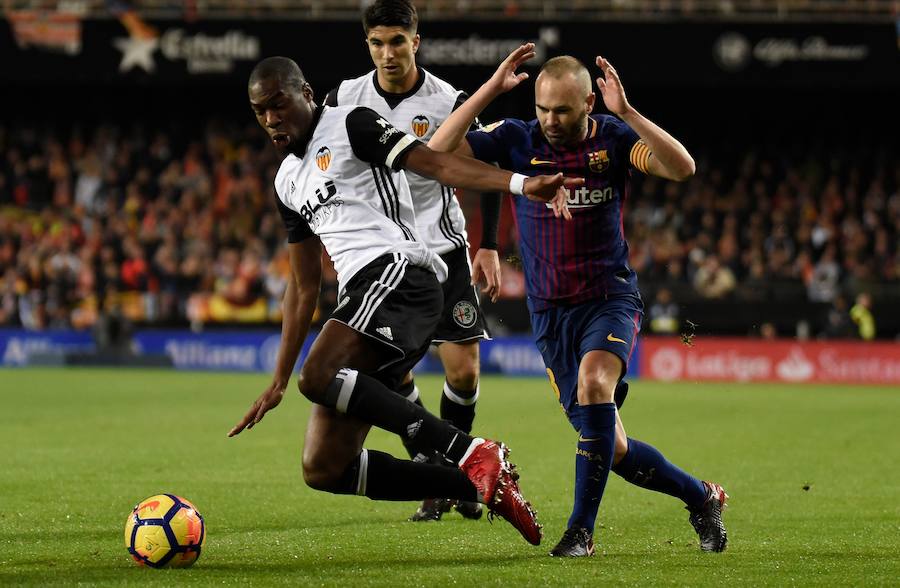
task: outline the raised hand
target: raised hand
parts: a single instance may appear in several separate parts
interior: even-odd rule
[[[535,56],[534,43],[525,43],[516,49],[500,64],[495,72],[486,84],[497,94],[508,92],[514,88],[530,76],[524,72],[516,74],[516,70],[524,63]]]
[[[284,394],[285,386],[281,384],[272,383],[259,397],[253,404],[249,410],[245,415],[228,433],[228,437],[232,437],[237,435],[245,429],[251,429],[256,424],[261,421],[266,413],[280,404]]]
[[[630,109],[630,105],[626,97],[625,92],[620,80],[617,72],[610,62],[601,56],[596,56],[596,63],[600,68],[604,77],[597,77],[596,82],[604,103],[607,109],[614,114],[620,117]]]

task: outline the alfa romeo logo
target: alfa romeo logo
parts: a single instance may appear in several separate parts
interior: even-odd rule
[[[475,322],[477,318],[477,312],[473,304],[467,301],[459,301],[453,308],[452,313],[454,321],[460,326],[466,328],[471,327]]]

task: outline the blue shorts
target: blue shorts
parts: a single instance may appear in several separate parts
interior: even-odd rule
[[[541,354],[552,386],[565,413],[576,430],[580,430],[577,397],[577,387],[580,362],[587,353],[594,350],[603,350],[614,354],[622,360],[624,377],[640,327],[643,315],[643,304],[639,295],[626,295],[606,300],[586,302],[572,306],[554,307],[544,310],[530,312],[531,322],[537,347]]]

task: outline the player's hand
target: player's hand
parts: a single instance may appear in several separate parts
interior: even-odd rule
[[[596,63],[603,72],[603,77],[597,77],[596,82],[606,108],[615,115],[622,117],[631,107],[627,99],[622,85],[617,72],[610,62],[601,56],[596,56]]]
[[[501,270],[498,251],[489,249],[479,249],[475,254],[472,265],[472,285],[485,284],[481,289],[482,294],[489,295],[492,302],[496,302],[499,296],[501,280]]]
[[[584,178],[565,177],[561,172],[554,175],[543,175],[526,178],[523,189],[525,196],[531,200],[550,203],[556,217],[562,216],[568,220],[572,218],[567,206],[569,191],[584,185]]]
[[[261,421],[266,413],[280,404],[284,394],[286,386],[285,384],[273,382],[259,397],[253,404],[249,410],[245,415],[228,433],[228,437],[232,437],[237,435],[245,429],[251,429],[256,424]]]
[[[524,72],[516,74],[516,70],[525,62],[529,60],[535,56],[534,43],[525,43],[513,51],[499,66],[487,83],[494,93],[501,94],[510,91],[523,81],[528,79],[529,75]]]

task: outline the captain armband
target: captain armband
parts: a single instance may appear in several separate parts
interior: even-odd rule
[[[650,149],[643,140],[638,140],[633,146],[630,153],[630,161],[633,166],[645,174],[649,173],[648,170],[649,160],[651,153]]]

